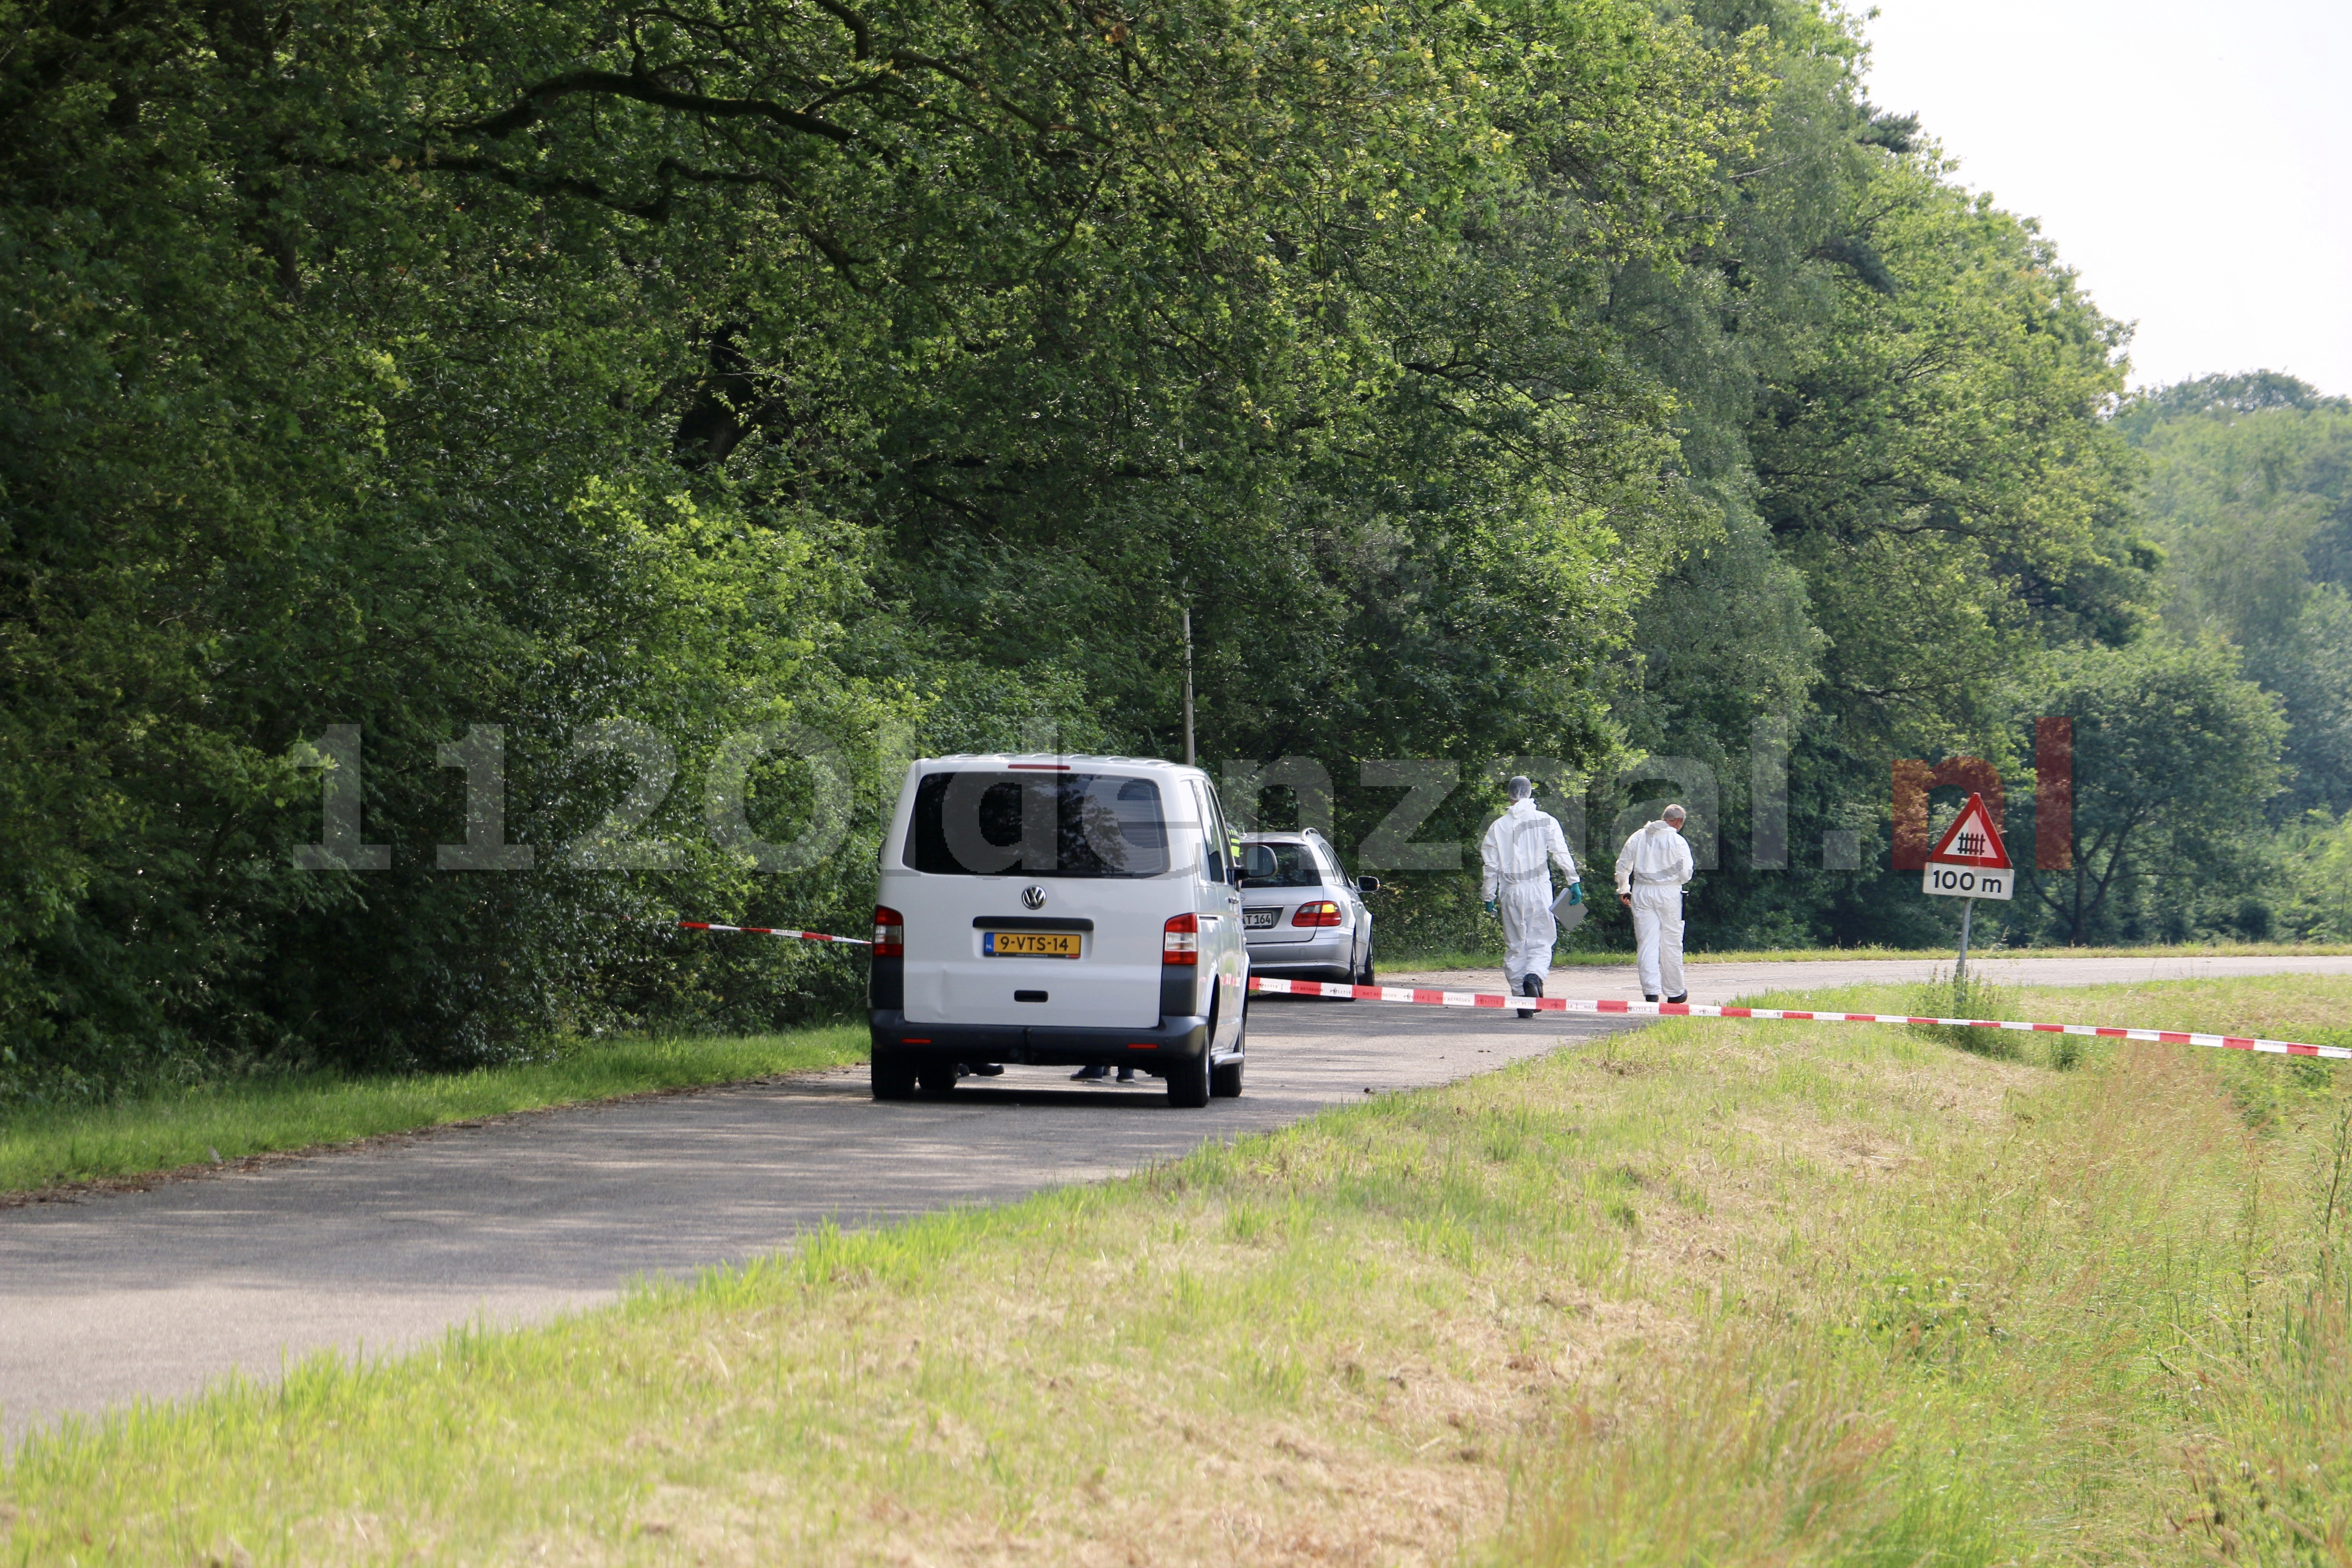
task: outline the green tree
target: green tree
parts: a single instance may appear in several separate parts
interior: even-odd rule
[[[2179,637],[2219,636],[2243,649],[2248,674],[2282,697],[2291,727],[2286,752],[2290,782],[2273,806],[2282,817],[2319,807],[2340,813],[2352,803],[2352,402],[2325,397],[2294,378],[2260,372],[2254,375],[2204,378],[2135,396],[2115,421],[2147,458],[2149,526],[2167,552],[2165,620]]]
[[[2034,872],[2023,879],[2059,936],[2072,945],[2119,928],[2118,896],[2152,899],[2166,911],[2149,921],[2158,934],[2182,935],[2218,887],[2229,901],[2250,881],[2264,806],[2281,784],[2280,753],[2286,729],[2276,698],[2242,676],[2238,654],[2219,643],[2183,644],[2153,637],[2122,648],[2084,647],[2052,655],[2047,678],[2032,695],[2031,711],[2073,716],[2075,745],[2071,872]]]
[[[7,572],[0,580],[0,813],[13,849],[0,937],[0,1028],[43,1084],[98,1086],[180,1058],[468,1059],[618,1016],[750,1017],[814,1001],[821,954],[688,952],[646,940],[643,918],[682,909],[854,921],[874,816],[825,864],[761,879],[700,833],[700,789],[736,728],[796,722],[852,744],[892,719],[914,736],[1001,739],[1039,715],[1106,744],[1167,745],[1174,607],[1189,596],[1211,634],[1213,711],[1236,742],[1284,729],[1372,750],[1602,745],[1603,714],[1579,673],[1625,636],[1646,583],[1704,530],[1671,459],[1668,403],[1579,308],[1623,264],[1665,266],[1709,230],[1711,193],[1761,110],[1746,58],[1620,0],[1547,0],[1478,13],[1431,5],[1331,19],[1221,0],[1147,15],[1090,5],[284,6],[152,4],[16,5],[0,75],[0,409]],[[572,742],[611,719],[650,725],[676,746],[678,779],[646,829],[685,847],[672,868],[614,871],[548,864],[625,793],[627,769]],[[438,750],[478,722],[509,727],[509,836],[541,852],[529,875],[436,872],[465,808]],[[367,838],[392,847],[389,872],[298,872],[289,853],[319,830],[303,743],[340,722],[364,729]],[[803,765],[754,769],[755,824],[783,837],[814,798]],[[1262,722],[1249,704],[1269,683],[1303,700]]]
[[[1775,93],[1752,164],[1730,172],[1723,227],[1691,264],[1669,273],[1634,266],[1621,272],[1608,311],[1633,351],[1676,392],[1682,463],[1724,520],[1723,542],[1686,555],[1642,607],[1633,658],[1614,671],[1612,709],[1636,748],[1710,761],[1723,784],[1727,821],[1746,816],[1748,735],[1759,718],[1786,722],[1792,740],[1789,870],[1754,871],[1735,853],[1693,893],[1696,930],[1727,940],[1935,941],[1943,915],[1899,879],[1882,877],[1890,760],[1954,752],[2004,755],[2010,674],[2050,644],[2128,640],[2152,616],[2158,553],[2141,534],[2135,458],[2104,416],[2123,385],[2123,327],[2099,314],[2045,237],[1951,184],[1949,163],[1912,119],[1873,107],[1860,89],[1861,41],[1851,22],[1812,5],[1694,5],[1693,16],[1719,45],[1764,28]],[[1827,829],[1859,832],[1871,871],[1821,870],[1812,851]]]
[[[855,976],[830,953],[667,943],[648,933],[675,912],[856,925],[890,760],[907,750],[1004,744],[1049,720],[1067,744],[1175,752],[1179,608],[1192,609],[1209,754],[1318,754],[1341,781],[1349,838],[1393,798],[1352,786],[1362,757],[1552,755],[1599,775],[1640,750],[1713,757],[1737,794],[1747,725],[1779,714],[1799,732],[1800,829],[1856,822],[1894,748],[1988,742],[1989,681],[2020,648],[2130,633],[2147,574],[2122,497],[2131,466],[2096,415],[2116,385],[2119,338],[2031,229],[1959,194],[1915,128],[1861,100],[1852,23],[1805,0],[1659,8],[1610,0],[1305,12],[1259,0],[1192,0],[1149,13],[1084,0],[700,0],[677,6],[0,1],[0,1024],[16,1087],[94,1091],[144,1071],[310,1058],[382,1064],[479,1059],[567,1031],[650,1018],[740,1023],[849,1002]],[[702,798],[753,725],[828,738],[835,762],[771,756],[748,767],[752,829],[790,838],[845,767],[864,787],[850,833],[814,863],[760,873],[705,830]],[[509,837],[540,853],[529,874],[437,871],[467,809],[440,750],[481,723],[507,728]],[[362,727],[367,841],[391,847],[389,871],[296,870],[320,822],[312,742],[343,723]],[[565,856],[635,785],[614,722],[663,737],[676,778],[640,831],[679,850],[670,863],[614,870]],[[1852,872],[1770,889],[1727,876],[1711,888],[1752,930],[1884,928]],[[1469,790],[1435,830],[1469,836],[1481,801]]]
[[[2315,810],[2284,826],[2275,846],[2285,862],[2284,882],[2292,895],[2286,920],[2297,933],[2310,939],[2341,942],[2352,937],[2352,813],[2338,820],[2324,810]]]

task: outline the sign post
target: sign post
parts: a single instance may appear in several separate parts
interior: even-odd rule
[[[1928,858],[1923,879],[1923,891],[1930,895],[1961,897],[1964,902],[1958,956],[1954,976],[1956,991],[1964,984],[1974,900],[1980,897],[2010,901],[2014,896],[2014,868],[1980,795],[1973,794]]]

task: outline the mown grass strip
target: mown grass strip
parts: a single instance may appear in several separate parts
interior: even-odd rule
[[[864,1060],[867,1041],[863,1026],[841,1026],[768,1036],[712,1037],[625,1037],[579,1045],[549,1060],[447,1074],[357,1077],[323,1073],[235,1079],[89,1108],[19,1110],[0,1124],[0,1195],[94,1181],[133,1179],[188,1166],[350,1142],[491,1116],[751,1079]]]
[[[819,1233],[787,1256],[635,1292],[620,1308],[521,1332],[457,1332],[432,1352],[366,1369],[315,1360],[272,1388],[239,1387],[24,1443],[0,1477],[0,1560],[782,1562],[1001,1561],[1994,1563],[2016,1559],[2320,1561],[2352,1531],[2352,1079],[2314,1063],[2102,1041],[2061,1071],[2030,1036],[2004,1060],[1909,1030],[1685,1019],[1426,1093],[1390,1096],[1113,1183],[862,1234]],[[2257,1006],[2309,1033],[2352,1016],[2352,979],[2026,992],[2032,1008],[2176,1005],[2196,1027],[2247,1027]]]

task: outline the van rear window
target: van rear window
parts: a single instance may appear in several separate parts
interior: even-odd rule
[[[1162,875],[1170,867],[1169,835],[1158,785],[1150,779],[1073,773],[1014,773],[972,770],[928,774],[918,786],[904,856],[905,865],[919,872],[942,875],[987,875],[1017,872],[1067,878],[1140,878]]]

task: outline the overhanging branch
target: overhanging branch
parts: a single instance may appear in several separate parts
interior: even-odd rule
[[[820,8],[833,16],[853,33],[853,57],[860,61],[868,58],[871,51],[871,34],[869,25],[861,15],[838,0],[814,0]]]
[[[789,131],[818,136],[844,145],[856,138],[848,128],[766,100],[720,98],[671,89],[661,84],[657,72],[629,74],[584,68],[560,74],[525,89],[514,105],[494,116],[446,128],[449,134],[500,140],[540,121],[550,105],[564,98],[582,94],[628,99],[661,108],[719,118],[750,118],[764,120]]]

